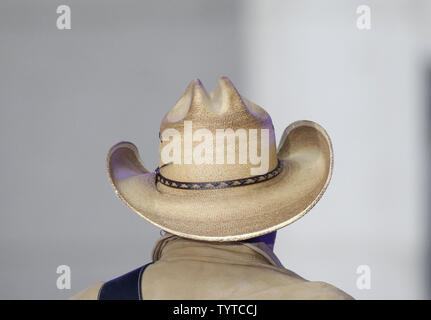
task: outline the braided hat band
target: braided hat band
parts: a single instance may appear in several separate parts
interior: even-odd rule
[[[283,168],[279,159],[278,162],[277,167],[273,170],[265,174],[245,178],[230,180],[219,181],[205,182],[184,182],[172,180],[165,177],[160,173],[160,166],[155,170],[156,176],[156,182],[159,182],[166,186],[178,189],[191,190],[199,190],[220,189],[236,187],[241,186],[254,184],[262,182],[267,181],[277,176],[281,172]]]

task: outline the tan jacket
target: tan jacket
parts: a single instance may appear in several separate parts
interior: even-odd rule
[[[152,258],[154,263],[148,266],[143,274],[141,284],[143,299],[307,299],[353,299],[348,294],[327,283],[308,281],[283,267],[278,259],[265,243],[225,242],[213,243],[186,239],[168,234],[158,240],[153,250]],[[76,295],[71,299],[96,299],[103,282],[100,282]]]

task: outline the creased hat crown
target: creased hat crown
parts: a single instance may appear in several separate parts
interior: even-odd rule
[[[242,97],[228,78],[222,77],[219,81],[217,86],[211,93],[207,92],[200,80],[193,80],[172,109],[163,118],[160,128],[159,164],[164,176],[172,180],[200,182],[247,178],[251,176],[252,168],[256,171],[259,166],[251,160],[251,152],[263,159],[267,153],[267,168],[260,166],[263,170],[262,174],[272,170],[277,167],[276,141],[272,121],[269,115],[264,109]],[[163,158],[163,149],[173,142],[165,133],[176,129],[181,139],[181,163],[166,163]],[[195,158],[196,153],[203,152],[208,152],[212,153],[205,155],[207,160],[212,159],[213,163],[196,163]],[[227,159],[233,157],[232,153],[233,149],[228,149],[229,138],[225,134],[234,134],[234,147],[235,159],[234,163]],[[207,133],[214,137],[213,141],[206,141],[201,133]],[[201,149],[203,143],[213,148]],[[246,146],[240,144],[246,142]]]

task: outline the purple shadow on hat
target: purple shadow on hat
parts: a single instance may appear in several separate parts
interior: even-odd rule
[[[130,161],[128,157],[121,156],[121,151],[117,150],[112,153],[110,160],[111,162],[111,167],[113,171],[113,175],[118,179],[126,179],[137,175],[142,174],[142,169],[137,167],[132,161]]]

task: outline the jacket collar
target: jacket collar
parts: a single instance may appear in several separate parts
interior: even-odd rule
[[[238,241],[234,242],[208,242],[188,239],[167,233],[158,240],[153,249],[152,256],[153,263],[159,260],[182,258],[193,259],[197,260],[201,259],[221,262],[225,261],[230,263],[245,264],[269,264],[274,266],[283,268],[282,264],[270,248],[263,242],[258,242],[250,243]]]

